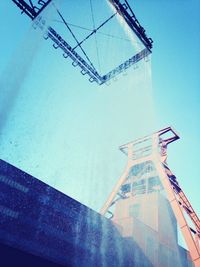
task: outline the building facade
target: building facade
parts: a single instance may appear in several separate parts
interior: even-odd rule
[[[148,261],[143,254],[139,247],[135,246],[133,250],[133,243],[122,238],[118,230],[112,222],[103,216],[51,187],[37,179],[0,159],[0,251],[1,261],[6,263],[3,265],[12,267],[17,266],[49,266],[81,266],[85,267],[94,266],[114,266],[118,267],[137,266],[143,266],[134,264],[134,258],[138,257],[147,265]]]

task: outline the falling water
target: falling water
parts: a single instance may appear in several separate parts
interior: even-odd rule
[[[58,51],[52,51],[52,47],[42,41],[43,32],[31,28],[25,37],[24,41],[0,79],[1,93],[0,103],[1,157],[75,199],[97,211],[101,208],[105,200],[120,176],[126,163],[126,159],[117,148],[122,144],[157,130],[157,124],[152,85],[151,66],[151,60],[138,62],[137,69],[133,67],[115,81],[111,81],[109,86],[105,85],[99,86],[91,84],[67,63],[61,57]],[[98,249],[102,262],[102,266],[104,266],[109,235],[105,220],[101,224],[103,235]],[[80,211],[76,227],[76,243],[79,244],[82,225],[82,215]],[[116,238],[116,244],[119,248],[117,257],[119,265],[123,267],[121,242]],[[89,240],[89,236],[85,235],[85,242],[92,245],[87,249],[92,250],[92,258],[97,253],[95,245]],[[97,217],[88,214],[88,228],[92,220],[92,225],[98,224]],[[53,12],[49,9],[43,17],[50,21]],[[112,55],[112,47],[107,47],[108,52]],[[120,24],[127,30],[120,17]],[[135,40],[131,37],[132,43],[137,44]],[[79,262],[73,264],[78,267]]]
[[[117,13],[117,15],[116,13],[117,19],[120,25],[123,29],[125,33],[126,33],[132,44],[132,45],[136,50],[138,52],[142,50],[142,44],[141,44],[136,36],[127,24],[123,17]],[[107,0],[107,3],[114,13],[116,12],[116,10],[110,2],[111,1]]]
[[[41,40],[40,35],[36,34],[33,28],[30,28],[26,35],[25,39],[20,47],[13,56],[11,61],[4,72],[2,74],[0,78],[1,96],[0,101],[0,115],[1,119],[0,121],[0,125],[1,133],[6,125],[6,123],[19,94],[25,80],[29,73],[30,68],[38,49],[39,49]]]

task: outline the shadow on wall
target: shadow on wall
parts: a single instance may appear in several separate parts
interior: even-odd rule
[[[132,238],[125,238],[126,243],[126,247],[128,258],[129,256],[129,262],[128,260],[129,265],[127,266],[142,267],[154,267],[152,263],[151,263],[143,252],[137,244]]]
[[[33,255],[28,253],[6,245],[0,244],[0,252],[1,262],[3,262],[3,266],[6,267],[16,266],[25,267],[29,266],[30,267],[62,267],[59,264],[51,262],[46,259]]]

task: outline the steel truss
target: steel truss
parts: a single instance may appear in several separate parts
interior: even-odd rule
[[[51,39],[54,44],[54,48],[60,48],[63,52],[63,57],[72,59],[72,64],[74,67],[79,66],[81,69],[81,75],[89,75],[89,81],[98,83],[99,85],[103,84],[138,62],[143,59],[147,57],[151,52],[153,40],[146,36],[144,28],[140,25],[127,1],[126,0],[122,3],[118,0],[109,0],[109,1],[116,11],[113,15],[95,29],[87,36],[80,42],[77,41],[77,45],[75,47],[71,47],[69,43],[65,40],[63,38],[56,30],[49,26],[45,35],[45,39]],[[130,28],[136,35],[143,44],[145,48],[138,53],[134,55],[121,64],[104,75],[100,75],[99,73],[87,56],[87,55],[80,45],[84,42],[94,34],[102,27],[113,17],[118,13],[121,16]],[[41,29],[42,18],[40,14],[49,4],[53,0],[12,0],[21,10],[23,14],[24,13],[33,20],[35,20],[35,25],[38,25]],[[81,48],[86,58],[86,60],[75,51],[77,47]],[[56,10],[65,24],[70,31],[71,31],[66,22],[58,10]]]
[[[160,179],[162,186],[165,191],[175,217],[185,240],[193,263],[195,267],[200,267],[200,221],[192,206],[180,186],[175,175],[171,171],[166,161],[167,157],[167,146],[171,143],[179,139],[178,135],[170,126],[155,133],[151,136],[147,136],[124,145],[120,147],[120,150],[128,156],[128,162],[125,171],[114,188],[100,212],[101,214],[111,218],[114,216],[112,208],[119,199],[125,199],[131,195],[128,192],[127,188],[122,189],[128,179],[131,168],[145,162],[153,162],[157,173]],[[151,144],[146,147],[144,143],[149,140],[151,140]],[[192,223],[192,228],[188,223],[188,219],[190,219],[190,223]],[[139,149],[133,149],[139,145],[140,145]],[[144,146],[141,146],[142,143]]]

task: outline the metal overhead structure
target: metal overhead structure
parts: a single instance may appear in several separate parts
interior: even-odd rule
[[[105,83],[144,58],[146,58],[151,52],[153,40],[147,37],[144,29],[140,24],[127,1],[112,0],[108,0],[113,7],[115,11],[112,16],[111,16],[98,26],[93,29],[90,34],[85,36],[82,41],[78,41],[78,40],[63,16],[59,10],[55,7],[57,12],[63,23],[65,24],[66,28],[71,34],[76,42],[76,45],[73,47],[50,25],[48,25],[44,38],[52,40],[54,44],[54,48],[60,48],[63,52],[64,58],[70,58],[74,67],[78,66],[81,70],[81,75],[89,75],[89,82],[96,82],[100,85]],[[82,44],[87,41],[90,37],[94,35],[107,23],[118,14],[121,17],[131,30],[137,37],[144,46],[142,50],[135,54],[107,73],[102,75],[97,70],[92,62],[89,58],[86,52],[82,47]],[[55,6],[53,0],[11,0],[21,9],[21,13],[26,14],[30,19],[35,21],[35,25],[42,29],[44,29],[45,22],[41,15],[42,11],[50,4],[53,4]],[[76,48],[80,48],[84,56],[77,52]]]
[[[175,176],[170,169],[167,163],[167,146],[171,143],[179,139],[179,136],[170,126],[153,134],[121,146],[120,145],[120,150],[128,156],[128,161],[124,172],[106,201],[100,212],[103,215],[108,217],[121,228],[130,228],[131,223],[128,221],[127,226],[125,220],[130,220],[130,214],[123,210],[130,210],[130,203],[134,203],[134,199],[138,196],[145,195],[146,197],[153,193],[165,192],[169,204],[179,226],[188,248],[191,259],[195,267],[200,267],[200,221],[192,206],[183,191]],[[164,216],[164,210],[161,211],[161,216]],[[121,217],[125,217],[124,221]],[[119,212],[119,206],[121,207]],[[141,178],[142,176],[146,179]],[[118,217],[116,218],[116,213]]]

